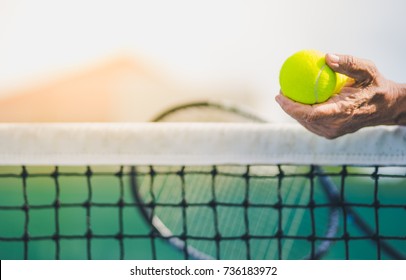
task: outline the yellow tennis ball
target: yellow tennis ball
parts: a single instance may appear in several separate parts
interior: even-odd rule
[[[327,100],[334,94],[339,92],[345,84],[348,78],[347,76],[335,72],[325,63],[325,54],[315,50],[302,50],[289,57],[284,63],[281,68],[279,78],[282,94],[295,101],[306,104],[312,104],[325,102]]]

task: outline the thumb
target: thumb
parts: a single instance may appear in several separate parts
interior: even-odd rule
[[[367,60],[357,58],[353,56],[348,55],[328,54],[326,56],[326,62],[333,70],[337,72],[345,75],[355,80],[355,85],[362,86],[366,86],[370,84],[375,80],[377,72],[376,66],[371,62]]]

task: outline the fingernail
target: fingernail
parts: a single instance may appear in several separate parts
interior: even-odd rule
[[[339,59],[340,60],[338,56],[334,54],[329,54],[330,61],[333,63],[339,63]]]
[[[334,67],[339,67],[339,63],[338,65],[340,59],[339,58],[337,55],[333,54],[328,54],[330,62],[330,65]]]

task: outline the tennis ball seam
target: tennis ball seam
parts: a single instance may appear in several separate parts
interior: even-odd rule
[[[315,102],[318,103],[319,101],[319,93],[318,91],[319,83],[322,73],[326,67],[328,65],[324,64],[320,69],[317,75],[314,88],[314,94]]]

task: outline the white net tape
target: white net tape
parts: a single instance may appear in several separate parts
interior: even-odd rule
[[[137,123],[133,124],[115,123],[106,124],[67,123],[63,124],[0,124],[0,165],[113,165],[117,164],[168,165],[256,164],[307,164],[330,165],[355,164],[362,165],[401,165],[406,163],[406,127],[381,127],[367,128],[334,140],[328,140],[310,133],[298,125],[284,124],[186,123]]]

